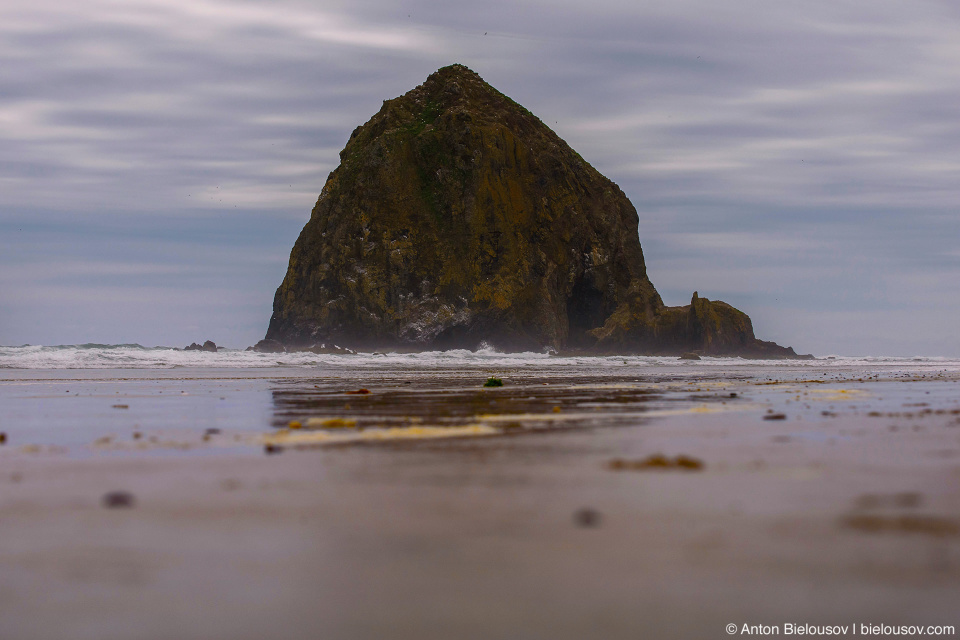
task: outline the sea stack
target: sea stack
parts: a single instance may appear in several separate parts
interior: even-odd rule
[[[666,307],[647,276],[638,234],[639,214],[618,186],[598,172],[538,118],[461,64],[442,68],[405,95],[388,101],[367,123],[354,130],[292,250],[286,276],[277,291],[267,335],[258,348],[296,350],[329,343],[356,349],[428,350],[478,347],[482,342],[504,351],[551,350],[582,353],[741,355],[747,357],[797,357],[792,349],[755,339],[749,316],[729,305],[694,295],[689,306]]]

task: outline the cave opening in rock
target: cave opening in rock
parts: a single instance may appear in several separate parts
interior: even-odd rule
[[[583,274],[575,283],[567,303],[568,335],[568,345],[572,347],[590,346],[596,340],[586,332],[603,325],[608,315],[603,292],[598,289],[589,276]]]

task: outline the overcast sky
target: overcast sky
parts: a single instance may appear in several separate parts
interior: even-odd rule
[[[667,304],[687,304],[692,293],[732,303],[752,316],[758,337],[822,355],[960,355],[960,3],[868,0],[789,3],[735,0],[451,3],[438,0],[250,3],[209,0],[0,1],[0,344],[140,343],[178,346],[206,339],[243,348],[263,337],[290,250],[351,131],[378,111],[382,101],[409,91],[439,67],[459,61],[537,115],[601,172],[620,185],[637,208],[649,275]]]

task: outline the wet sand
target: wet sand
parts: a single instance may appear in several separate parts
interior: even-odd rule
[[[712,367],[691,364],[671,371],[536,368],[415,371],[410,369],[312,371],[23,371],[0,374],[1,430],[9,436],[0,453],[0,638],[556,638],[724,637],[726,624],[960,624],[960,375],[934,368]],[[698,460],[702,468],[645,466],[655,454]],[[435,439],[437,429],[477,427],[465,437]],[[105,493],[128,493],[130,506],[104,506]],[[480,387],[491,374],[504,379],[502,389]]]

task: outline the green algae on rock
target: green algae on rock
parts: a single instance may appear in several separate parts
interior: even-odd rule
[[[439,69],[409,93],[388,101],[367,123],[354,130],[291,253],[288,270],[278,290],[266,338],[258,346],[264,350],[303,349],[322,343],[360,348],[423,349],[474,348],[484,342],[505,351],[548,349],[592,353],[739,355],[758,357],[797,357],[793,350],[756,339],[748,316],[729,305],[694,296],[689,306],[667,308],[647,276],[638,234],[639,215],[620,188],[593,168],[539,119],[460,64]]]

